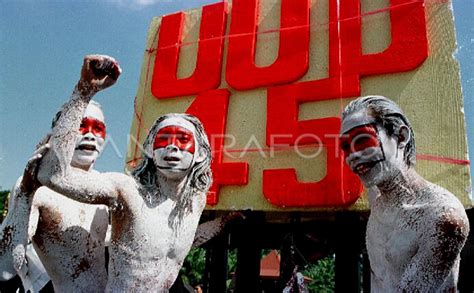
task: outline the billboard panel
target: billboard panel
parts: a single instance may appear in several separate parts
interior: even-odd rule
[[[335,0],[247,0],[230,3],[221,2],[193,10],[154,18],[150,26],[138,90],[134,106],[135,111],[127,157],[127,169],[133,169],[142,157],[140,145],[146,137],[148,129],[160,115],[173,112],[186,112],[196,115],[204,124],[213,148],[214,184],[208,196],[208,209],[227,210],[249,209],[267,211],[312,211],[340,209],[368,210],[367,200],[361,184],[344,163],[338,144],[341,111],[348,102],[361,95],[383,95],[397,101],[414,126],[417,149],[417,171],[427,179],[450,190],[467,206],[471,206],[469,167],[459,67],[453,56],[456,46],[451,2],[442,0],[339,1]]]

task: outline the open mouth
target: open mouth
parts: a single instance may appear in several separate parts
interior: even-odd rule
[[[366,175],[376,164],[378,162],[370,162],[368,163],[362,163],[357,165],[354,169],[355,173],[360,176]]]
[[[180,158],[179,157],[167,156],[165,158],[164,156],[164,161],[171,162],[176,162],[180,161]]]
[[[79,145],[76,149],[84,151],[97,151],[97,149],[95,145],[86,144],[83,144]]]

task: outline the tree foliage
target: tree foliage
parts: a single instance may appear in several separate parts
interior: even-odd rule
[[[181,269],[181,272],[184,283],[191,284],[189,285],[195,286],[203,283],[204,272],[205,272],[206,253],[205,249],[201,248],[195,248],[191,249],[185,260]]]
[[[2,190],[4,191],[0,191],[0,222],[3,220],[4,216],[4,212],[6,208],[7,204],[7,200],[9,192],[8,190]]]
[[[309,282],[308,287],[309,291],[312,292],[325,293],[334,292],[335,288],[335,260],[333,255],[332,255],[318,261],[316,264],[312,264],[307,267],[303,273],[307,277],[313,280]]]
[[[317,263],[308,265],[303,274],[311,279],[308,285],[309,292],[325,293],[334,292],[335,288],[335,260],[333,255],[331,255],[318,261]],[[196,248],[191,250],[184,262],[181,272],[184,282],[193,286],[195,286],[204,282],[206,250],[202,248]],[[227,284],[230,285],[232,274],[235,273],[237,261],[237,249],[231,249],[228,254],[228,272],[229,272]],[[269,252],[265,250],[262,254],[262,258]]]
[[[194,286],[204,283],[204,279],[206,258],[206,250],[203,248],[195,248],[191,249],[184,262],[182,268],[180,272],[182,276],[184,283]],[[235,271],[237,262],[236,249],[232,250],[229,250],[228,255],[228,283],[231,281],[232,275]]]

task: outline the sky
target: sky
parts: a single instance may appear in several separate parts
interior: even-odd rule
[[[153,17],[190,9],[217,2],[217,0],[55,0],[0,0],[0,190],[10,189],[20,175],[37,142],[48,132],[52,118],[61,105],[68,99],[78,79],[84,55],[95,53],[103,53],[114,57],[120,62],[123,72],[116,85],[97,95],[95,99],[102,104],[106,118],[108,142],[104,151],[95,167],[100,171],[123,171],[128,138],[133,114],[133,102],[139,81],[148,28]],[[455,56],[460,62],[470,154],[470,161],[474,161],[474,0],[454,0],[453,4],[455,17],[458,48]]]

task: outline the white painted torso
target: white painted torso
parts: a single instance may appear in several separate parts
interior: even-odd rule
[[[192,245],[201,214],[205,206],[206,199],[204,194],[193,194],[196,198],[193,202],[193,208],[190,214],[185,215],[176,232],[168,224],[168,218],[174,206],[174,202],[170,198],[154,204],[147,204],[140,195],[135,185],[124,191],[124,195],[117,208],[111,210],[112,218],[112,236],[110,248],[109,278],[107,288],[108,292],[144,291],[159,292],[167,292],[174,282],[185,258]]]
[[[105,247],[104,242],[108,224],[108,214],[106,206],[85,204],[70,199],[45,187],[41,187],[35,194],[33,205],[34,211],[39,213],[37,227],[32,239],[34,246],[50,277],[57,292],[102,292],[106,286],[107,278],[105,263]]]
[[[407,266],[415,255],[419,252],[420,246],[432,240],[432,236],[435,231],[439,219],[443,214],[443,210],[450,209],[463,210],[462,206],[455,196],[438,186],[428,183],[427,187],[418,193],[406,194],[406,199],[403,203],[399,202],[395,204],[386,200],[381,196],[377,198],[372,206],[367,228],[366,241],[372,273],[371,280],[371,292],[397,292],[397,287]],[[455,288],[459,267],[459,257],[451,270],[450,275],[443,284],[436,292],[443,292]]]
[[[372,286],[377,285],[379,286],[372,288],[372,292],[394,292],[399,282],[404,270],[404,265],[406,265],[417,251],[417,233],[405,221],[407,212],[402,209],[383,209],[376,204],[372,209],[368,222],[366,240],[372,272]]]

